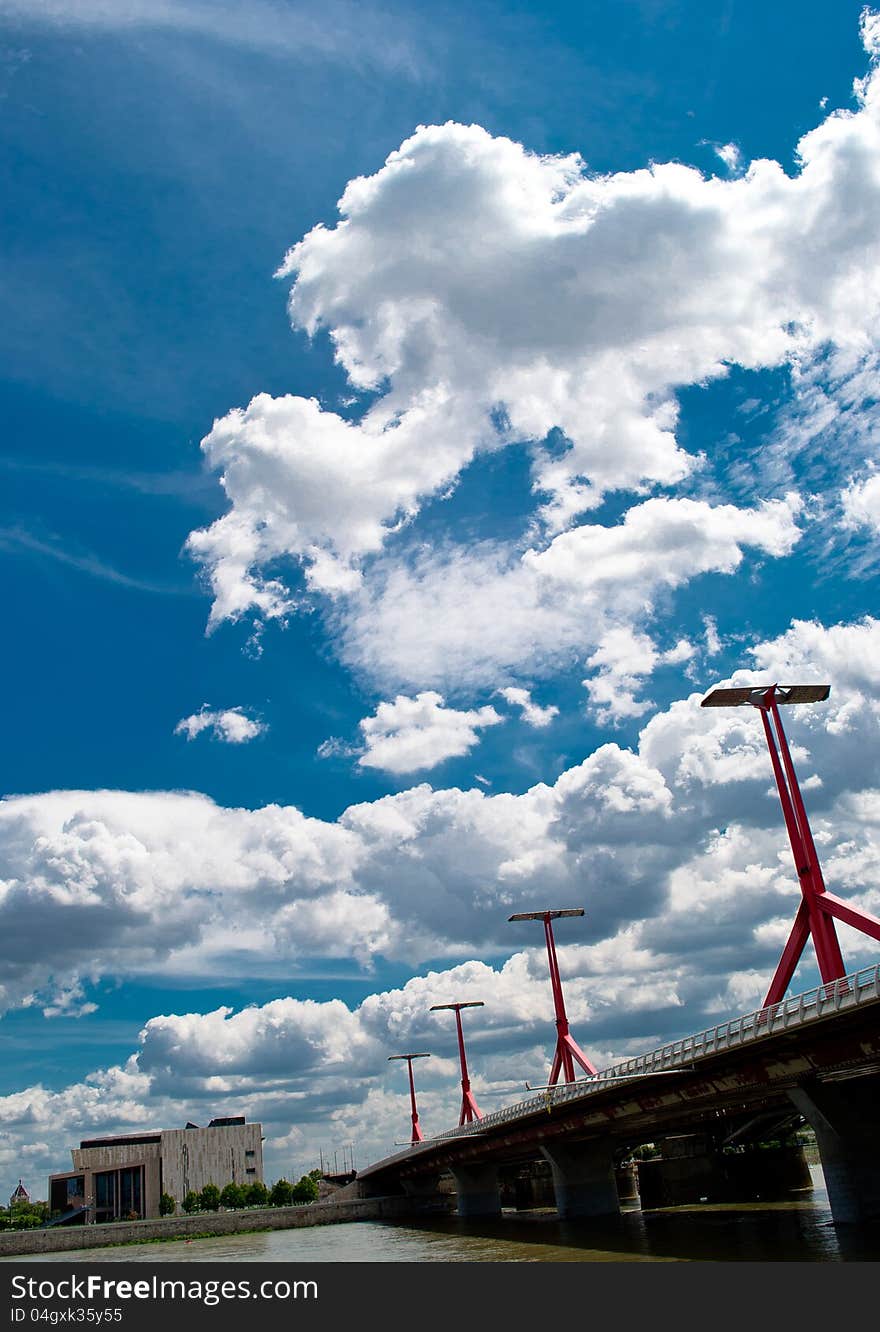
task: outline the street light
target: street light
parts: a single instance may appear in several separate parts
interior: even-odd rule
[[[575,1082],[574,1060],[590,1075],[594,1075],[597,1071],[570,1034],[565,1008],[551,921],[556,918],[581,916],[585,914],[583,908],[540,911],[514,914],[508,918],[509,922],[528,920],[541,920],[544,924],[552,991],[556,1016],[557,1040],[548,1086],[558,1083],[560,1071],[564,1073],[566,1082]]]
[[[465,1008],[485,1006],[483,1001],[466,1001],[431,1006],[430,1011],[449,1010],[455,1010],[461,1069],[462,1103],[459,1126],[481,1119],[482,1115],[471,1092],[466,1059],[460,1011]]]
[[[721,688],[713,691],[700,703],[702,707],[752,706],[760,711],[789,839],[802,892],[802,898],[788,939],[764,1001],[765,1008],[782,1000],[808,937],[812,935],[822,982],[827,983],[841,979],[846,973],[834,925],[834,917],[880,941],[880,919],[845,902],[826,890],[817,854],[778,709],[780,705],[820,702],[829,698],[829,685],[771,685],[756,687]]]
[[[400,1059],[406,1060],[408,1064],[409,1081],[411,1101],[412,1131],[411,1144],[423,1141],[423,1135],[420,1128],[416,1102],[412,1068],[412,1060],[419,1058],[431,1057],[429,1053],[407,1053],[388,1057],[389,1061]]]

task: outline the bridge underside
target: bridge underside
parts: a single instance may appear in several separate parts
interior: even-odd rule
[[[814,1128],[835,1223],[855,1223],[880,1219],[880,1153],[876,1150],[880,1123],[880,1003],[827,1017],[815,1025],[768,1035],[750,1045],[706,1055],[661,1077],[611,1083],[558,1103],[550,1092],[524,1105],[522,1115],[471,1134],[431,1140],[360,1173],[361,1188],[369,1195],[405,1192],[425,1197],[441,1175],[453,1175],[460,1215],[495,1215],[500,1209],[498,1169],[541,1160],[549,1163],[559,1215],[570,1217],[609,1214],[620,1210],[614,1169],[640,1145],[676,1135],[701,1135],[710,1154],[805,1121]]]

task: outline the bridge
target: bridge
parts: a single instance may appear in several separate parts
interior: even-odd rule
[[[662,1136],[704,1133],[710,1154],[761,1130],[802,1117],[815,1132],[834,1222],[880,1221],[880,966],[847,974],[835,930],[837,919],[880,943],[880,919],[827,891],[778,707],[821,701],[829,696],[830,685],[766,685],[715,689],[700,702],[702,707],[752,707],[760,714],[802,897],[762,1008],[599,1072],[570,1034],[552,929],[553,918],[583,916],[583,908],[516,913],[510,921],[543,921],[556,1017],[557,1041],[548,1086],[527,1100],[481,1117],[471,1095],[461,1027],[461,1008],[483,1005],[459,1003],[436,1006],[455,1009],[462,1069],[463,1108],[458,1127],[425,1141],[418,1123],[411,1062],[425,1053],[391,1056],[408,1060],[413,1132],[410,1149],[358,1171],[357,1186],[362,1193],[433,1193],[441,1173],[452,1173],[461,1215],[497,1214],[500,1210],[498,1167],[540,1159],[550,1164],[558,1212],[565,1217],[608,1214],[619,1210],[614,1164],[640,1145]],[[812,940],[822,984],[801,995],[785,995],[808,938]],[[575,1061],[588,1076],[575,1078]]]
[[[614,1164],[641,1144],[666,1135],[708,1132],[716,1143],[733,1142],[754,1127],[802,1116],[815,1132],[834,1222],[845,1223],[880,1219],[880,965],[874,965],[610,1067],[577,1081],[548,1086],[519,1102],[420,1142],[358,1171],[357,1186],[363,1197],[405,1193],[417,1198],[434,1194],[440,1175],[450,1172],[456,1185],[458,1213],[465,1217],[500,1213],[498,1174],[500,1166],[538,1160],[549,1161],[559,1215],[568,1218],[619,1212]]]

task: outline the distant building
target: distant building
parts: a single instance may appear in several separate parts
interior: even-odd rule
[[[174,1197],[179,1210],[187,1191],[199,1191],[210,1182],[221,1188],[229,1182],[245,1185],[263,1180],[261,1123],[247,1124],[243,1116],[213,1119],[205,1129],[189,1123],[186,1128],[131,1135],[83,1140],[78,1149],[71,1149],[73,1171],[49,1176],[49,1212],[69,1213],[69,1224],[159,1217],[162,1193]]]
[[[10,1207],[17,1203],[23,1202],[30,1203],[30,1195],[23,1185],[21,1178],[18,1185],[10,1197]]]

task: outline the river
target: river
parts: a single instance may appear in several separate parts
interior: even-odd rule
[[[820,1169],[811,1168],[813,1186],[777,1203],[699,1205],[642,1212],[636,1205],[625,1205],[619,1218],[564,1223],[553,1212],[507,1213],[494,1220],[439,1217],[405,1223],[366,1221],[275,1231],[24,1256],[2,1261],[27,1262],[139,1262],[304,1263],[315,1262],[398,1263],[449,1262],[673,1262],[677,1261],[812,1262],[875,1261],[880,1257],[880,1228],[834,1227]]]

